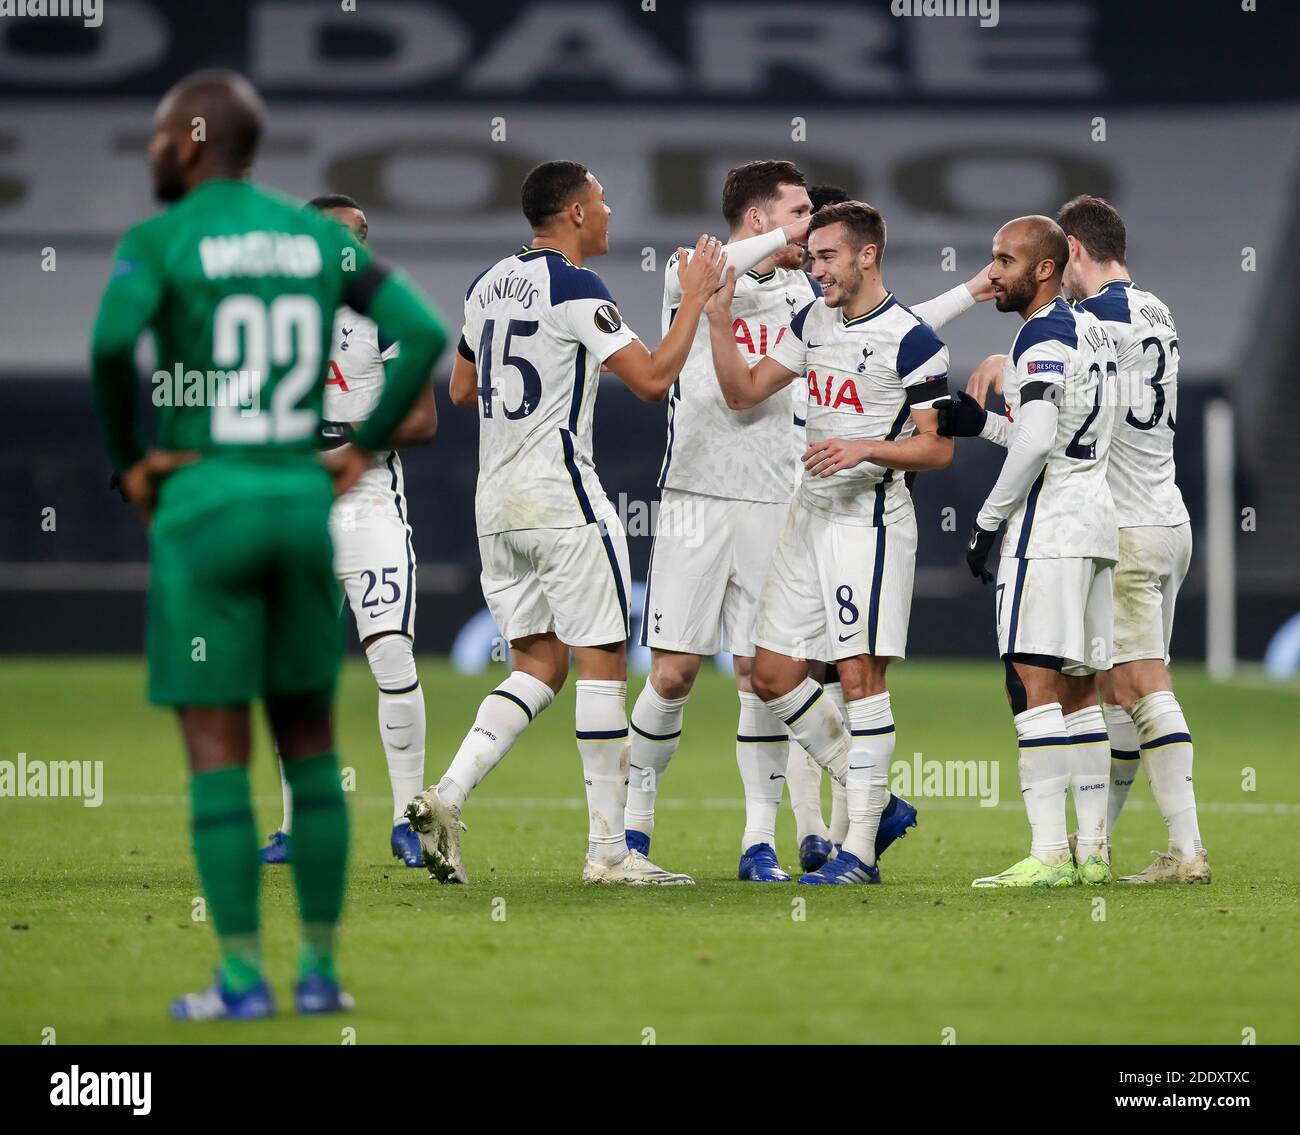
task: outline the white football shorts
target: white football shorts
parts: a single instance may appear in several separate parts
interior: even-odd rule
[[[1192,551],[1192,539],[1190,523],[1170,527],[1143,526],[1119,529],[1119,556],[1114,579],[1114,639],[1113,664],[1119,664],[1144,659],[1162,659],[1167,665],[1177,594],[1189,568]]]
[[[893,523],[879,527],[841,522],[807,508],[797,499],[792,503],[759,602],[754,631],[755,645],[794,658],[834,661],[865,654],[880,657],[905,658],[917,545],[915,514],[909,510]]]
[[[642,646],[709,657],[722,648],[744,658],[754,655],[753,626],[759,595],[789,508],[787,504],[726,499],[666,488],[659,504],[648,575],[640,639]]]
[[[627,543],[624,529],[616,515],[603,520],[573,528],[512,530],[480,537],[482,592],[498,628],[508,641],[553,631],[569,647],[601,646],[626,641],[628,634],[628,598],[631,586]]]
[[[377,634],[395,632],[414,637],[416,606],[416,564],[412,546],[401,463],[395,453],[390,453],[383,463],[368,471],[331,507],[330,528],[334,549],[334,570],[351,608],[361,641]]]
[[[1010,653],[1043,655],[1063,658],[1062,674],[1080,676],[1110,668],[1112,651],[1112,590],[1114,567],[1109,561],[1087,558],[1029,559],[1008,556],[1000,558],[995,591],[999,656]]]

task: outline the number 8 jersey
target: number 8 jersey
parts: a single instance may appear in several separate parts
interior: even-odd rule
[[[1117,367],[1114,346],[1096,317],[1057,298],[1029,315],[1014,339],[1004,375],[1004,398],[1013,421],[1027,397],[1047,397],[1058,406],[1057,432],[1046,461],[1024,500],[1008,520],[1001,555],[1030,559],[1089,558],[1115,561],[1119,552],[1115,507],[1107,481],[1107,468],[1111,442]]]
[[[480,429],[476,522],[479,537],[514,530],[572,528],[608,518],[615,513],[595,472],[592,449],[592,424],[601,364],[638,337],[626,326],[601,277],[553,249],[525,247],[486,270],[471,285],[466,295],[464,327],[458,351],[475,365],[478,374]]]

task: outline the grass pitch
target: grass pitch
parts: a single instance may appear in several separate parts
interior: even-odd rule
[[[1028,834],[1016,780],[1015,746],[996,664],[907,663],[891,672],[899,759],[1000,760],[1000,807],[982,809],[976,799],[918,799],[921,825],[883,859],[884,887],[819,888],[742,884],[734,879],[743,810],[734,759],[735,693],[727,677],[707,671],[688,707],[682,746],[664,782],[653,858],[697,877],[696,888],[590,889],[579,884],[586,828],[570,686],[469,802],[464,849],[472,885],[444,888],[389,858],[390,802],[369,674],[356,659],[347,666],[338,710],[341,762],[355,770],[352,864],[340,973],[360,1006],[350,1017],[303,1021],[287,1012],[297,935],[289,870],[267,869],[262,896],[269,969],[283,1015],[271,1023],[192,1025],[167,1020],[170,998],[208,983],[215,955],[210,925],[190,918],[198,888],[188,844],[187,780],[172,716],[145,706],[143,665],[138,660],[0,660],[0,760],[103,760],[106,779],[102,807],[65,799],[0,798],[0,1043],[64,1042],[295,1042],[299,1043],[648,1042],[924,1043],[1057,1042],[1240,1043],[1247,1028],[1264,1044],[1300,1041],[1300,1002],[1294,977],[1300,868],[1300,697],[1295,686],[1212,685],[1194,671],[1176,676],[1197,746],[1197,789],[1215,880],[1209,888],[1084,888],[1040,893],[972,892],[971,878],[1004,868],[1024,854]],[[497,673],[465,678],[431,657],[420,664],[429,712],[428,777],[438,777]],[[1135,788],[1117,834],[1114,861],[1121,872],[1144,867],[1165,833],[1144,778]],[[254,761],[258,825],[266,833],[279,822],[279,785],[264,735]],[[797,867],[791,813],[783,806],[777,850],[787,868]]]

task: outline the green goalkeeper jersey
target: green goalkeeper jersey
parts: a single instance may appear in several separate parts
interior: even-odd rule
[[[118,249],[93,334],[92,367],[98,406],[115,468],[122,470],[144,455],[136,410],[135,346],[143,330],[152,330],[157,360],[150,393],[158,415],[158,447],[169,450],[192,450],[241,463],[309,459],[316,452],[334,315],[343,303],[375,320],[386,338],[401,341],[402,351],[389,367],[384,397],[354,439],[366,449],[381,448],[419,391],[447,339],[443,325],[408,283],[379,266],[342,225],[289,199],[245,181],[215,180],[202,183],[163,213],[129,229]]]

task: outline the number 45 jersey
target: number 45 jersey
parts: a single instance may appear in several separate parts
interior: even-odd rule
[[[1096,317],[1058,297],[1030,315],[1017,333],[1004,371],[1004,398],[1013,421],[1019,416],[1022,404],[1035,397],[1053,400],[1058,407],[1056,436],[1046,461],[1024,500],[1008,520],[1001,555],[1029,559],[1088,558],[1116,561],[1118,552],[1116,513],[1106,476],[1112,436],[1117,364],[1113,345]]]
[[[525,247],[486,270],[471,285],[466,295],[464,327],[458,351],[475,365],[478,374],[480,430],[476,520],[479,537],[515,530],[573,528],[615,515],[593,467],[592,426],[601,364],[638,337],[625,325],[615,303],[599,276],[553,249]]]
[[[1129,280],[1112,280],[1103,285],[1097,294],[1076,304],[1101,321],[1116,348],[1120,379],[1108,473],[1120,527],[1173,527],[1187,522],[1189,517],[1175,479],[1174,439],[1179,361],[1178,333],[1168,308],[1154,295],[1140,289]]]

